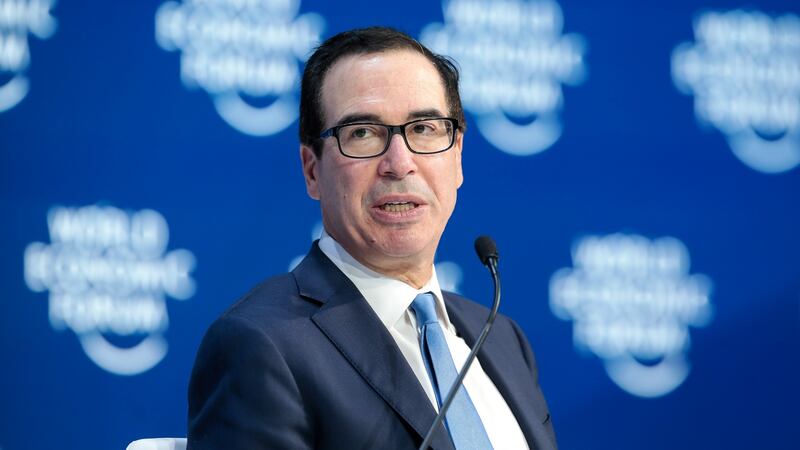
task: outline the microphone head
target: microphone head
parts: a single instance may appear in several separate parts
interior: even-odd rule
[[[476,239],[474,244],[476,252],[483,265],[489,265],[489,258],[499,259],[499,255],[496,244],[492,238],[484,235],[485,236],[480,236]]]

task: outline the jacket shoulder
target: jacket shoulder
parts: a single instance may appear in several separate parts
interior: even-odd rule
[[[448,310],[453,309],[463,317],[471,322],[482,323],[486,321],[490,313],[490,308],[480,303],[455,293],[447,291],[442,291]],[[511,326],[516,327],[516,325],[510,317],[498,312],[495,322],[506,322]]]

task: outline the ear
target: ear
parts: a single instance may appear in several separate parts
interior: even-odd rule
[[[456,166],[457,174],[457,188],[460,188],[463,183],[462,157],[463,133],[459,133],[456,138],[456,142],[454,144],[454,148],[449,151],[455,152]]]
[[[320,199],[319,193],[318,168],[319,161],[312,148],[306,145],[300,145],[300,156],[304,178],[308,195],[312,198],[318,200]]]

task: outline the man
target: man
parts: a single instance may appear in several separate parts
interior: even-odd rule
[[[457,87],[458,73],[454,66],[405,34],[387,28],[368,28],[341,33],[322,44],[308,61],[301,84],[300,155],[308,194],[320,202],[325,232],[300,265],[290,273],[265,281],[228,310],[210,328],[200,348],[189,385],[189,449],[414,449],[420,445],[450,385],[456,367],[460,368],[488,315],[487,309],[461,297],[441,291],[433,266],[435,250],[456,202],[456,193],[462,182],[461,158],[464,120]],[[547,407],[538,384],[535,359],[520,329],[509,319],[500,315],[446,418],[447,428],[437,429],[431,448],[556,449],[555,438]]]

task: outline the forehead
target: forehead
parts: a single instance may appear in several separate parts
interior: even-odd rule
[[[443,83],[439,74],[434,65],[422,54],[409,50],[395,50],[385,52],[354,55],[349,55],[338,60],[328,71],[322,85],[321,99],[324,127],[333,126],[346,117],[371,116],[386,123],[397,124],[415,117],[414,112],[435,110],[444,115],[448,114]]]

